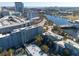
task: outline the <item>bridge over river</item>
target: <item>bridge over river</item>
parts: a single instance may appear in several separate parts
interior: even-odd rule
[[[58,26],[62,28],[75,28],[79,29],[79,24],[74,23],[70,23],[68,20],[68,19],[63,18],[56,16],[45,15],[47,14],[44,15],[49,19],[47,20],[50,20]]]
[[[79,29],[79,24],[72,24],[68,25],[59,25],[60,28],[64,28],[67,29],[65,28],[69,29],[67,28],[71,29],[69,28]]]
[[[48,20],[50,20],[55,24],[58,26],[61,26],[59,27],[63,28],[64,32],[68,33],[69,35],[77,39],[79,39],[79,23],[75,24],[77,23],[72,23],[67,20],[69,19],[65,19],[57,16],[53,16],[47,15],[45,13],[45,17],[46,16]]]

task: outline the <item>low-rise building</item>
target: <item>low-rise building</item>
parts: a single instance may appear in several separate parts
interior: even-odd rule
[[[43,34],[43,35],[47,35],[50,39],[54,37],[55,38],[57,39],[54,41],[61,41],[63,38],[63,36],[56,34],[52,32],[46,32],[44,33]]]
[[[26,46],[26,51],[27,51],[29,55],[36,56],[46,56],[48,55],[44,53],[37,45],[33,44]]]
[[[79,56],[79,44],[71,40],[67,40],[65,43],[65,48],[69,48],[68,49],[71,55],[75,56]]]

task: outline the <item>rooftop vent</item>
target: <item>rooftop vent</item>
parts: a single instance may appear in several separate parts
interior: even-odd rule
[[[16,22],[13,18],[13,17],[10,16],[8,19],[8,21],[11,21]]]

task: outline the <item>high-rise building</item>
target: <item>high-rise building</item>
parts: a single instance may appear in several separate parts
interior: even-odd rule
[[[15,2],[15,11],[18,12],[23,12],[24,8],[24,6],[22,2]]]
[[[27,18],[30,19],[35,18],[33,17],[38,17],[38,11],[34,10],[29,10],[27,13]]]

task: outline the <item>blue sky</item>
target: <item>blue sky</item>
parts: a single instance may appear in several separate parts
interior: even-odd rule
[[[47,7],[52,6],[65,7],[79,7],[79,2],[63,2],[65,3],[61,2],[23,2],[25,7]],[[3,6],[14,6],[15,5],[14,2],[0,2],[0,7]]]

